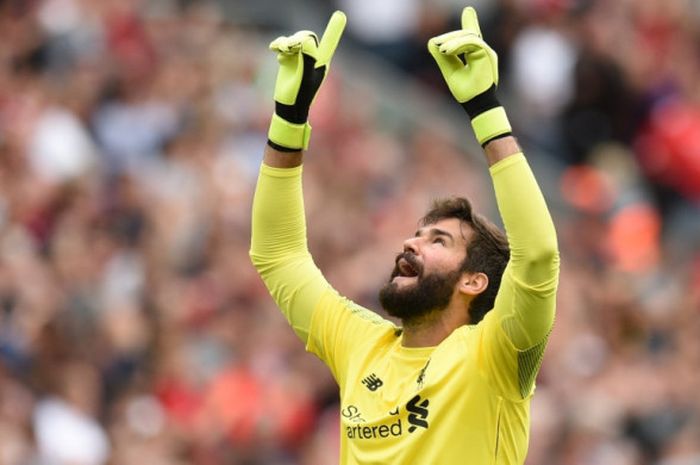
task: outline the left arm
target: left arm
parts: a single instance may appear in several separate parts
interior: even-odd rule
[[[555,230],[541,191],[517,142],[513,137],[507,116],[496,95],[498,80],[498,62],[496,53],[483,41],[475,10],[468,6],[462,13],[462,29],[438,36],[429,41],[428,48],[435,59],[452,93],[468,114],[477,139],[484,149],[493,181],[498,205],[505,227],[510,249],[510,259],[503,275],[494,308],[477,327],[480,334],[476,356],[484,374],[497,391],[512,399],[525,398],[531,393],[547,339],[554,319],[555,295],[558,281],[559,257]]]
[[[559,254],[555,228],[541,191],[523,154],[518,152],[502,157],[507,151],[498,150],[507,146],[509,137],[492,142],[486,149],[487,155],[496,155],[490,169],[499,210],[504,223],[510,250],[510,258],[503,276],[493,312],[515,348],[520,351],[526,351],[545,342],[554,320],[555,299],[559,270]],[[502,147],[488,147],[497,144]]]
[[[485,149],[494,161],[490,168],[499,210],[504,223],[510,250],[510,258],[503,275],[493,310],[487,314],[481,326],[481,339],[479,359],[483,371],[494,387],[510,399],[525,399],[533,392],[534,382],[540,367],[546,344],[554,319],[559,270],[559,255],[555,229],[543,196],[523,153],[517,153],[500,157],[510,150],[501,153],[496,146],[507,147],[510,137],[492,142]]]

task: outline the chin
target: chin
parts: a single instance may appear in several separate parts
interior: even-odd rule
[[[458,269],[454,271],[442,274],[433,273],[423,276],[410,277],[404,276],[396,276],[382,288],[379,294],[379,300],[383,308],[389,315],[405,319],[415,319],[435,310],[445,309],[449,303],[461,273]]]

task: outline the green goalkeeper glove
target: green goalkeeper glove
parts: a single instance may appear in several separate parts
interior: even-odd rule
[[[320,86],[328,72],[331,59],[342,35],[346,22],[346,17],[341,11],[335,11],[332,16],[320,41],[315,33],[308,31],[300,31],[289,37],[280,37],[271,42],[270,49],[276,52],[280,67],[277,76],[274,94],[275,108],[268,134],[268,144],[277,150],[290,152],[307,149],[312,127],[307,123],[310,106]]]
[[[496,53],[483,41],[476,13],[473,7],[466,7],[461,14],[462,29],[437,36],[429,40],[428,49],[436,61],[452,94],[468,113],[477,139],[482,146],[494,139],[510,135],[512,130],[504,109],[497,100],[496,89],[498,82],[498,59]]]

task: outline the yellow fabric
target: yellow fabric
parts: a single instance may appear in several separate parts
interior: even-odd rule
[[[452,94],[458,102],[465,103],[485,92],[493,86],[497,86],[499,81],[498,66],[498,57],[495,51],[483,40],[476,12],[473,7],[465,7],[462,12],[461,29],[443,34],[432,38],[428,42],[428,50],[435,60]]]
[[[414,349],[401,346],[401,331],[396,326],[339,295],[328,284],[313,263],[306,244],[300,168],[285,170],[262,167],[254,201],[251,257],[275,299],[308,349],[327,363],[340,387],[341,411],[341,465],[368,464],[523,464],[527,450],[529,423],[529,405],[534,385],[522,396],[520,355],[545,342],[553,321],[558,271],[558,257],[555,232],[545,204],[524,157],[516,155],[499,162],[491,168],[497,199],[513,252],[494,309],[477,325],[460,327],[436,347]],[[540,364],[530,362],[526,365],[535,371]]]
[[[268,133],[269,140],[285,148],[304,150],[308,149],[311,131],[311,127],[309,123],[299,124],[290,123],[277,115],[273,113]]]
[[[495,137],[505,134],[510,133],[512,129],[504,108],[500,106],[484,112],[475,117],[471,122],[474,132],[479,144],[483,144],[487,141]]]
[[[330,63],[344,30],[347,20],[345,14],[340,11],[334,11],[320,40],[314,32],[304,30],[287,37],[278,37],[270,43],[269,49],[277,53],[279,65],[274,94],[274,101],[289,105],[295,105],[304,75],[304,64],[303,54],[313,59],[315,68],[326,67],[323,78],[327,75]]]

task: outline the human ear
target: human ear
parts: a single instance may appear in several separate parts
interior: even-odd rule
[[[463,273],[459,285],[459,291],[464,294],[475,296],[483,292],[487,288],[489,281],[488,277],[485,273],[479,272],[474,273]]]

